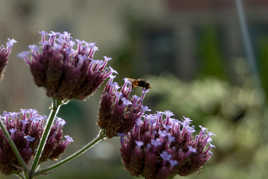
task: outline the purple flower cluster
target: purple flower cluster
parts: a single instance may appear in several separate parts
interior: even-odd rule
[[[30,109],[23,109],[19,112],[5,112],[0,116],[0,120],[4,120],[3,121],[6,127],[10,134],[10,135],[22,157],[26,163],[29,163],[35,153],[42,134],[47,117],[39,114],[36,110]],[[67,136],[63,136],[63,131],[62,129],[65,123],[63,119],[57,117],[54,123],[48,139],[48,142],[45,147],[44,152],[42,155],[40,162],[45,161],[49,159],[57,159],[61,153],[63,153],[67,146],[73,141],[71,137]],[[1,129],[0,132],[0,171],[5,174],[18,173],[22,171],[22,168],[19,163],[9,145],[7,140],[4,135]]]
[[[132,88],[132,83],[126,78],[123,85],[120,90],[119,86],[115,81],[114,83],[112,77],[107,83],[102,95],[100,104],[98,124],[100,128],[105,130],[105,133],[108,138],[122,134],[126,133],[131,130],[135,123],[137,119],[141,117],[148,109],[148,107],[143,105],[143,100],[148,90],[143,89],[142,95],[143,96],[139,97],[135,95],[131,96]]]
[[[177,174],[184,176],[188,175],[196,171],[207,161],[211,158],[212,154],[211,149],[215,147],[212,143],[212,137],[214,134],[208,131],[205,127],[200,126],[201,129],[198,135],[194,136],[195,129],[190,125],[192,121],[188,118],[184,118],[184,121],[180,121],[176,119],[172,118],[173,113],[169,111],[164,112],[159,112],[156,114],[144,115],[143,120],[138,120],[130,132],[125,136],[121,136],[121,156],[126,169],[134,176],[142,175],[147,179],[166,179],[174,176]]]
[[[14,44],[15,42],[16,44],[16,40],[12,39],[8,39],[8,43],[7,41],[6,46],[5,48],[2,44],[0,47],[0,79],[2,79],[4,69],[8,62],[8,56],[10,55],[12,48]]]
[[[43,31],[41,33],[41,40],[40,45],[30,45],[29,47],[30,51],[21,52],[18,56],[24,59],[29,66],[35,82],[37,86],[46,88],[47,96],[60,100],[73,99],[71,98],[82,100],[95,91],[105,79],[107,79],[114,71],[111,67],[107,68],[107,63],[112,59],[104,56],[104,60],[97,60],[93,59],[95,53],[98,49],[95,45],[95,43],[90,43],[76,39],[77,40],[72,40],[72,36],[67,32],[62,33],[56,32],[52,32],[48,33]]]
[[[18,56],[23,59],[28,64],[35,82],[37,86],[45,88],[47,96],[61,102],[57,106],[52,116],[55,117],[59,108],[63,101],[73,99],[83,100],[88,96],[94,93],[99,86],[107,79],[109,78],[103,91],[100,101],[99,114],[97,124],[102,129],[100,134],[106,134],[96,138],[100,141],[104,137],[111,138],[115,136],[121,136],[121,157],[126,169],[134,176],[143,176],[147,179],[168,179],[178,174],[184,176],[191,174],[201,168],[211,157],[214,146],[211,138],[214,134],[210,132],[205,128],[200,125],[200,132],[195,134],[195,130],[191,123],[190,119],[186,118],[182,121],[173,118],[173,113],[169,111],[161,112],[154,114],[145,114],[146,111],[151,111],[148,107],[143,105],[143,101],[150,88],[150,84],[141,80],[136,80],[138,85],[126,78],[123,85],[119,86],[114,80],[115,76],[117,72],[107,65],[111,58],[105,56],[103,61],[94,59],[94,55],[98,49],[94,43],[90,43],[76,39],[74,41],[69,33],[49,32],[41,31],[41,41],[39,45],[29,45],[29,51],[21,52]],[[37,148],[43,134],[47,117],[39,114],[36,110],[30,109],[21,109],[21,112],[4,112],[0,117],[3,123],[1,127],[4,129],[3,125],[8,129],[0,132],[0,171],[5,174],[19,173],[23,171],[23,167],[16,157],[4,134],[9,133],[19,152],[26,164],[29,164],[38,149],[45,149],[40,153],[41,159],[37,154],[36,160],[32,162],[32,169],[27,175],[35,174],[36,164],[44,161],[57,159],[65,150],[68,145],[73,142],[71,137],[63,135],[64,120],[56,117],[46,141],[46,135],[42,138],[41,147]],[[3,71],[7,63],[13,45],[16,41],[13,38],[6,43],[6,47],[0,45],[0,80]],[[62,162],[58,166],[76,157],[90,147],[97,143],[95,139],[94,143],[90,143],[84,147],[79,152]],[[131,94],[134,86],[143,87],[142,94],[139,96]],[[44,134],[48,134],[48,129]]]

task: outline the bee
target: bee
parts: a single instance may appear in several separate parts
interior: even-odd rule
[[[141,87],[146,89],[146,90],[151,88],[150,83],[144,80],[145,79],[140,79],[126,78],[132,83],[132,87],[134,88],[137,87]]]

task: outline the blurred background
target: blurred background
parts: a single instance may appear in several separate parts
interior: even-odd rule
[[[101,58],[105,55],[113,58],[111,65],[119,72],[120,76],[117,81],[121,82],[123,77],[142,78],[150,82],[152,87],[151,91],[146,98],[146,103],[154,112],[160,110],[172,110],[178,119],[184,116],[190,117],[196,125],[202,124],[217,135],[214,139],[216,145],[215,154],[205,167],[198,172],[186,178],[205,179],[262,179],[268,177],[268,134],[267,108],[265,104],[268,94],[268,13],[268,0],[243,0],[248,20],[250,34],[256,57],[257,70],[253,73],[246,59],[236,8],[233,0],[134,0],[66,0],[62,1],[48,0],[0,0],[0,42],[5,43],[8,37],[14,38],[19,42],[15,46],[11,55],[4,79],[0,85],[0,111],[17,111],[21,108],[35,108],[41,112],[47,114],[50,101],[45,95],[45,91],[35,86],[29,70],[24,62],[16,57],[17,53],[27,49],[27,45],[39,42],[39,34],[40,30],[67,31],[72,33],[74,37],[88,41],[96,42],[100,49],[95,58]],[[95,149],[66,165],[59,168],[48,176],[39,178],[63,179],[132,179],[121,163],[119,151],[120,146],[118,137],[97,145]],[[67,154],[79,148],[97,135],[96,121],[101,89],[86,101],[72,101],[61,109],[60,116],[67,120],[66,133],[72,136],[75,141],[68,150]],[[260,77],[261,85],[257,85],[256,76]],[[3,179],[16,177],[0,176]]]

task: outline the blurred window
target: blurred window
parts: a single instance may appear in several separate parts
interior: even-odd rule
[[[173,73],[175,74],[176,70],[176,64],[175,66],[176,60],[175,43],[175,38],[174,33],[172,29],[158,29],[148,28],[143,31],[144,46],[144,50],[146,61],[150,64],[148,67],[148,73],[156,75],[158,75],[164,72]]]

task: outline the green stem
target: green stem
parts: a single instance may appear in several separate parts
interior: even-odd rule
[[[77,158],[92,148],[97,144],[102,141],[105,140],[105,134],[103,130],[100,130],[98,136],[83,147],[79,150],[74,153],[66,158],[52,165],[47,168],[43,169],[39,171],[34,174],[35,176],[46,173],[47,172],[60,166],[76,158]]]
[[[30,169],[28,172],[24,172],[24,176],[23,174],[22,177],[24,179],[30,179],[31,178],[30,173]]]
[[[16,146],[16,145],[12,139],[6,127],[5,128],[5,124],[4,124],[2,119],[0,119],[0,126],[3,132],[3,133],[7,140],[11,148],[11,149],[14,153],[19,163],[23,168],[25,172],[28,172],[29,170],[27,166],[27,165],[22,157],[19,152]]]
[[[30,179],[31,179],[39,163],[41,157],[50,132],[51,128],[59,110],[62,104],[63,103],[59,100],[53,99],[52,105],[51,108],[50,114],[46,123],[46,125],[40,141],[38,146],[36,154],[35,154],[32,166],[30,173]]]

